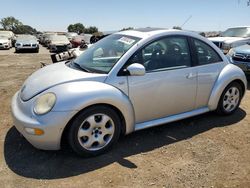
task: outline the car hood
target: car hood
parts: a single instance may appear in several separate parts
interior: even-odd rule
[[[207,39],[211,40],[213,42],[221,42],[228,43],[232,43],[236,41],[243,40],[245,40],[245,38],[239,37],[211,37]]]
[[[104,74],[89,73],[71,68],[66,65],[64,61],[59,63],[53,64],[42,68],[35,72],[30,76],[28,78],[24,83],[22,87],[20,95],[22,100],[26,101],[32,98],[38,94],[56,85],[57,85],[65,83],[79,81],[95,81],[104,82],[107,76],[108,75]]]
[[[240,46],[233,49],[236,53],[250,54],[250,45],[246,44],[241,46]]]
[[[52,46],[53,44],[56,45],[66,45],[70,43],[69,41],[62,41],[59,40],[55,41],[51,41]]]
[[[6,38],[0,38],[0,43],[3,43],[8,42],[10,41]]]
[[[35,40],[25,39],[19,39],[15,42],[17,43],[26,44],[32,44],[30,43],[34,44],[39,43]]]

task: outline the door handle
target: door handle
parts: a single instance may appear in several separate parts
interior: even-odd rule
[[[188,79],[192,79],[197,77],[197,74],[193,73],[189,73],[186,77]]]

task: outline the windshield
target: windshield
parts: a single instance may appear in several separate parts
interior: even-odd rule
[[[68,41],[68,38],[64,35],[53,35],[55,36],[51,36],[52,41],[53,40],[60,41]]]
[[[2,36],[0,33],[0,39],[9,39],[5,36]]]
[[[108,73],[112,68],[118,61],[122,56],[124,54],[135,44],[141,39],[139,38],[125,35],[113,34],[99,41],[95,44],[86,50],[83,54],[73,61],[73,64],[75,64],[82,69],[86,71],[100,73]]]
[[[45,33],[44,38],[53,38],[51,37],[58,35],[56,34],[46,34]]]
[[[24,39],[29,40],[27,39],[32,40],[37,40],[35,36],[29,35],[18,35],[17,38],[17,40],[26,40]]]
[[[79,34],[75,33],[66,33],[66,36],[69,37],[77,36]]]
[[[7,37],[11,37],[11,34],[6,32],[0,32],[0,35],[3,36]]]
[[[232,28],[228,29],[220,34],[222,35],[220,36],[225,37],[250,37],[250,28],[244,27],[242,28]]]

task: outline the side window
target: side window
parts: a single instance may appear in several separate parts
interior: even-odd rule
[[[194,39],[195,50],[196,50],[198,60],[198,64],[201,65],[209,64],[218,62],[222,61],[221,57],[217,54],[217,52],[208,45],[201,41]]]
[[[171,69],[188,67],[191,66],[191,62],[190,53],[187,40],[185,37],[177,36],[175,37],[168,37],[161,39],[158,40],[146,46],[135,54],[133,56],[130,60],[129,64],[136,62],[139,63],[143,64],[145,67],[147,72],[157,71]]]

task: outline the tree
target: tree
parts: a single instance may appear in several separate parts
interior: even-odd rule
[[[91,27],[85,28],[84,33],[89,34],[97,33],[98,32],[98,28],[94,26],[89,26]]]
[[[119,31],[131,30],[134,30],[134,28],[132,27],[126,27],[128,28],[124,28]]]
[[[35,29],[28,25],[20,25],[16,27],[13,31],[14,33],[19,34],[36,34],[37,33],[36,29]]]
[[[180,26],[174,26],[173,29],[179,30],[183,30],[182,29]]]
[[[8,30],[12,31],[16,29],[18,26],[22,25],[22,22],[21,22],[17,19],[13,17],[5,17],[7,18],[2,18],[0,21],[0,23],[2,26],[4,30]]]
[[[85,28],[83,25],[84,24],[78,23],[74,24],[70,24],[67,28],[68,32],[75,32],[79,34],[84,32]]]

